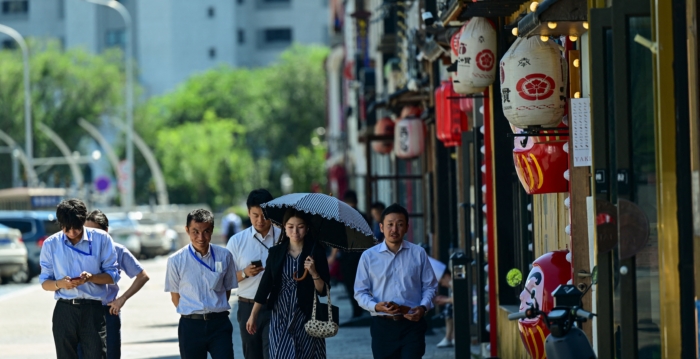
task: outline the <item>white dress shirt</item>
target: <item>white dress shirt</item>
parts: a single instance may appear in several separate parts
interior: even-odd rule
[[[361,256],[354,286],[354,296],[360,306],[370,312],[374,316],[387,314],[375,312],[375,306],[380,302],[392,301],[400,305],[405,305],[413,308],[423,304],[428,310],[433,307],[432,301],[437,289],[437,281],[432,267],[428,259],[428,255],[422,247],[404,240],[399,250],[394,254],[387,246],[385,241],[365,251]]]
[[[276,239],[282,230],[272,225],[265,238],[252,226],[247,229],[236,234],[229,240],[226,247],[232,254],[237,272],[249,266],[253,261],[260,260],[265,267],[268,256],[268,249],[274,245]],[[246,278],[239,282],[237,293],[239,297],[250,299],[254,298],[264,272],[264,270],[255,276]]]

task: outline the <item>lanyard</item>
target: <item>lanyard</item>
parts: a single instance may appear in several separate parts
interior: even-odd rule
[[[258,233],[254,231],[253,237],[263,246],[269,251],[269,247],[262,242],[257,236]],[[273,239],[274,237],[274,230],[273,228],[269,229],[273,232]]]
[[[76,248],[73,246],[69,245],[64,241],[63,243],[70,249],[83,255],[90,256],[92,255],[92,241],[90,240],[88,240],[89,246],[89,253]]]
[[[211,267],[208,265],[198,257],[196,255],[192,249],[192,247],[190,244],[189,249],[189,250],[192,256],[199,262],[204,266],[210,270],[210,271],[215,272],[215,270]],[[216,262],[215,255],[215,254],[212,247],[210,245],[210,251],[214,262]]]

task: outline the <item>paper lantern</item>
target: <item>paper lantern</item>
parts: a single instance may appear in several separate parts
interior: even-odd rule
[[[476,92],[482,92],[484,88],[489,86],[494,82],[496,71],[496,64],[497,38],[495,29],[491,22],[485,18],[481,17],[473,17],[465,26],[461,34],[459,41],[458,68],[457,79],[460,83],[468,86],[474,89],[482,89]]]
[[[423,153],[425,146],[425,135],[426,131],[423,121],[416,117],[408,117],[399,120],[396,124],[394,141],[395,145],[395,156],[402,159],[410,159],[418,157]]]
[[[561,55],[558,45],[551,40],[543,41],[537,37],[528,38],[518,38],[506,53],[500,63],[501,95],[504,114],[511,124],[520,128],[526,128],[534,126],[551,127],[557,126],[560,122],[566,108],[565,93],[567,82],[567,68],[566,61]]]
[[[458,77],[459,67],[457,64],[457,70],[451,74],[452,81],[455,91],[460,94],[472,94],[481,92],[485,91],[483,87],[479,88],[475,88],[465,83],[460,82]],[[452,36],[451,41],[451,61],[454,65],[459,59],[460,52],[466,51],[461,47],[460,42],[461,35],[466,26],[466,23],[459,31]]]
[[[404,106],[399,117],[400,118],[416,117],[420,117],[422,112],[422,108],[418,106]]]
[[[569,167],[569,157],[564,148],[568,140],[568,136],[559,136],[552,134],[543,133],[539,136],[515,136],[514,141],[513,158],[517,176],[528,194],[538,194],[568,192],[569,188],[569,183],[563,175]],[[523,130],[515,129],[516,133]]]
[[[395,123],[391,118],[385,117],[377,121],[374,128],[374,134],[380,136],[393,135],[394,133]],[[382,154],[387,154],[391,152],[393,148],[393,140],[384,140],[380,141],[372,141],[372,149],[376,152]]]
[[[571,278],[571,265],[566,259],[569,250],[562,250],[547,253],[536,259],[525,282],[525,287],[520,295],[521,304],[519,309],[521,312],[529,308],[532,301],[531,292],[535,290],[535,298],[542,312],[549,313],[554,307],[554,299],[552,294],[559,285],[565,285]],[[542,354],[545,348],[545,339],[550,332],[541,316],[534,319],[520,319],[518,325],[522,342],[532,358],[543,358]]]
[[[438,139],[447,147],[461,146],[461,140],[462,132],[466,130],[468,125],[467,116],[465,112],[460,108],[460,102],[459,95],[454,90],[453,84],[449,81],[443,81],[440,87],[437,88],[435,92],[436,116],[436,134]]]

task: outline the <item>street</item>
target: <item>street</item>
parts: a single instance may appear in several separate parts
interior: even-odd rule
[[[127,302],[122,310],[122,357],[127,359],[148,358],[179,358],[177,332],[178,316],[168,294],[163,291],[167,257],[160,257],[141,262],[151,279],[144,288]],[[51,318],[55,302],[51,293],[42,290],[36,277],[30,284],[10,284],[0,286],[0,351],[2,358],[56,358],[51,328]],[[371,340],[368,327],[341,327],[337,336],[327,339],[327,357],[344,359],[357,358],[371,358]],[[441,359],[454,358],[453,350],[449,349],[437,349],[436,345],[444,336],[444,328],[437,328],[434,335],[426,336],[427,348],[424,358]],[[347,320],[351,312],[349,303],[343,289],[339,286],[333,289],[333,303],[340,307],[341,324]],[[233,309],[231,319],[234,324],[234,349],[236,358],[243,358],[237,324],[235,321],[236,297],[232,296],[231,303]],[[122,292],[131,285],[131,280],[126,276],[119,282]]]

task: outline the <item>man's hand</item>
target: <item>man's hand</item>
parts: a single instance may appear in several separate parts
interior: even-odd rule
[[[264,267],[258,267],[252,264],[251,264],[245,268],[244,269],[244,273],[245,273],[247,277],[253,277],[255,276],[264,270]]]
[[[400,314],[400,307],[397,305],[393,303],[389,302],[379,302],[379,303],[375,305],[375,311],[378,312],[386,313],[390,315],[395,315]]]
[[[73,288],[84,284],[88,282],[92,279],[92,274],[84,271],[80,274],[79,279],[69,281],[74,284],[76,285]]]
[[[122,306],[126,303],[126,299],[122,296],[107,304],[110,308],[109,310],[110,314],[114,315],[118,315]]]
[[[60,289],[73,289],[80,285],[79,282],[81,280],[76,280],[72,281],[69,276],[67,276],[62,279],[57,281],[57,284]]]
[[[444,305],[452,302],[450,298],[446,296],[442,295],[437,295],[433,300],[434,303],[438,305]]]
[[[416,322],[420,320],[421,320],[425,313],[425,311],[422,306],[417,306],[419,307],[410,308],[412,309],[408,312],[409,313],[404,315],[404,318]]]

